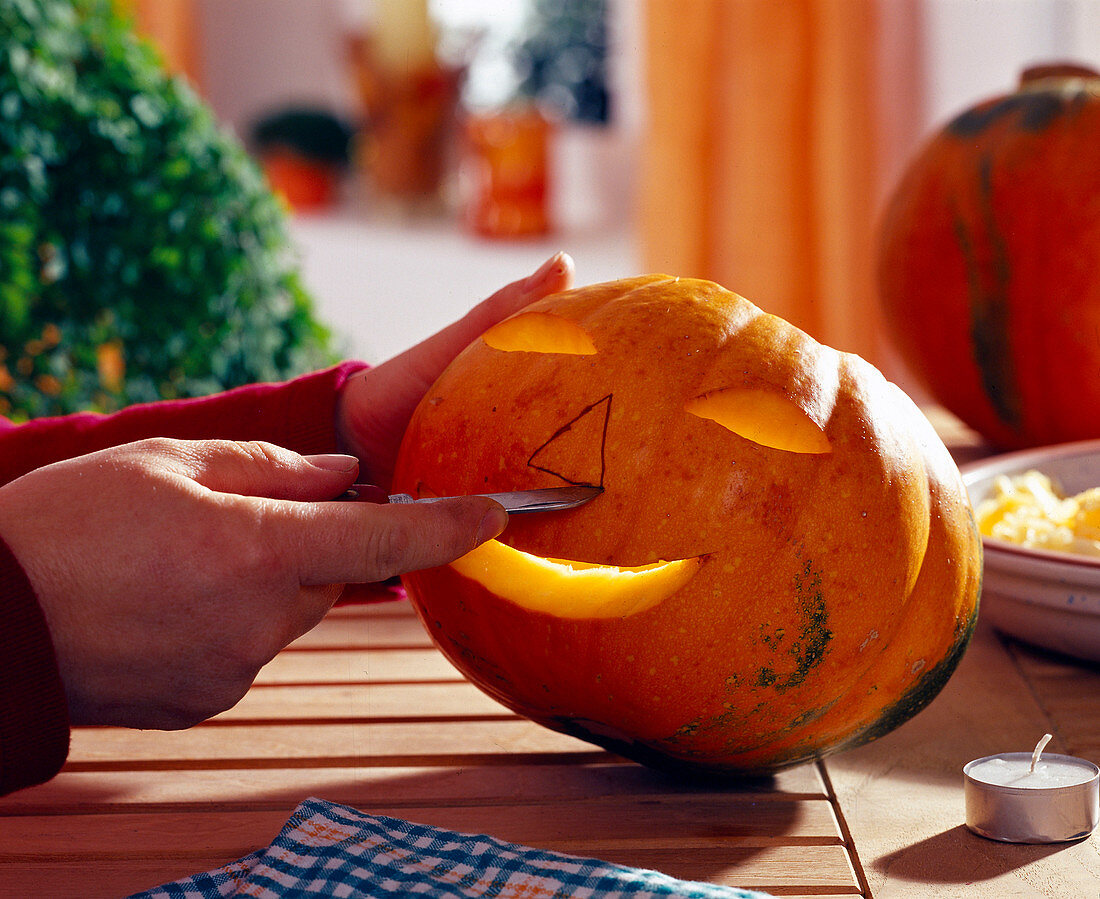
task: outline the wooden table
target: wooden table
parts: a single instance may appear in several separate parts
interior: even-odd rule
[[[1044,732],[1055,734],[1051,750],[1100,761],[1100,668],[1024,648],[982,627],[946,690],[919,716],[872,745],[736,788],[678,782],[516,717],[465,682],[430,644],[406,602],[336,608],[321,625],[274,659],[238,707],[205,724],[183,732],[144,732],[110,728],[77,728],[68,764],[55,781],[0,799],[0,897],[114,897],[221,865],[269,843],[300,799],[314,796],[410,820],[663,871],[676,876],[758,889],[780,896],[949,897],[1100,897],[1100,835],[1072,844],[1033,846],[988,842],[964,829],[961,767],[966,761],[995,752],[1030,749]]]

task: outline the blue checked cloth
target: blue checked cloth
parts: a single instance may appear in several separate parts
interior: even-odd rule
[[[312,798],[300,804],[271,845],[226,866],[136,894],[130,899],[207,899],[236,896],[267,897],[428,897],[432,899],[465,899],[469,897],[499,897],[503,899],[659,899],[768,899],[766,894],[676,879],[654,871],[637,869],[510,844],[488,836],[461,834],[381,816],[368,815],[348,807]]]

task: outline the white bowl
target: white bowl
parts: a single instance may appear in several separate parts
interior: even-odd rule
[[[1025,642],[1089,661],[1100,661],[1100,558],[1061,552],[1026,548],[999,539],[983,537],[984,567],[980,614],[1000,631]],[[1004,474],[1010,477],[1034,469],[1046,474],[1070,496],[1100,484],[1100,440],[1090,440],[1004,454],[961,466],[964,482],[975,507],[990,495],[994,477]]]

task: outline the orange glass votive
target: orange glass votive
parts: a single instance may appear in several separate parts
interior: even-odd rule
[[[296,212],[311,212],[329,207],[334,203],[340,174],[339,166],[308,159],[291,151],[275,149],[265,151],[261,156],[261,163],[273,191],[283,197],[289,207]]]
[[[551,226],[548,212],[549,176],[549,153],[552,125],[537,109],[525,107],[488,113],[473,113],[468,117],[465,128],[466,169],[468,176],[467,222],[475,233],[494,238],[517,238],[546,234]]]

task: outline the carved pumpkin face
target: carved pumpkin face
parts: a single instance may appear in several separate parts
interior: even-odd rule
[[[981,548],[955,466],[917,408],[864,361],[821,346],[790,325],[711,282],[650,276],[577,289],[541,301],[489,331],[460,355],[426,396],[411,423],[398,462],[395,489],[438,495],[587,483],[602,485],[603,495],[570,512],[514,517],[502,536],[455,563],[406,577],[408,593],[437,644],[472,681],[524,715],[641,760],[735,771],[762,771],[813,757],[900,723],[937,693],[961,655],[975,618]]]

